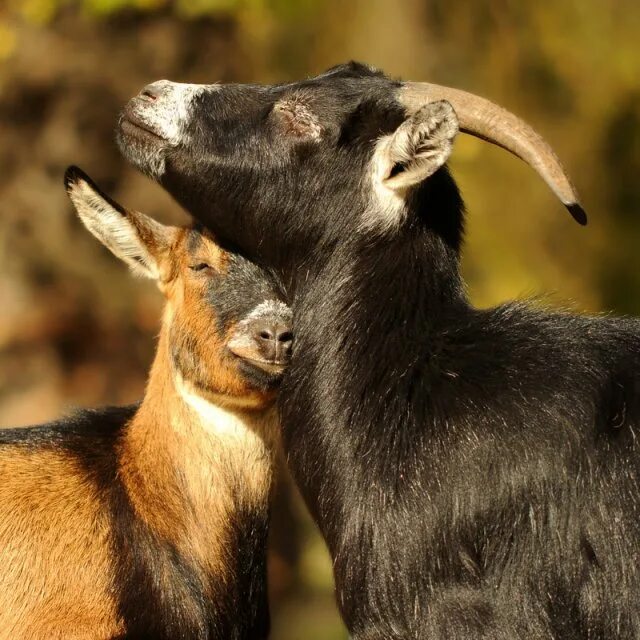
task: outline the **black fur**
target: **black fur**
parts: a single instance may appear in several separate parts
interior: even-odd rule
[[[119,442],[138,405],[134,405],[81,412],[67,419],[35,427],[0,430],[0,447],[19,447],[34,450],[57,448],[75,459],[83,468],[87,481],[96,487],[102,511],[110,523],[113,566],[113,590],[126,631],[122,640],[249,640],[267,638],[269,629],[269,616],[266,589],[265,553],[268,510],[261,513],[243,507],[240,490],[237,501],[239,508],[233,513],[231,544],[233,587],[215,582],[203,584],[187,558],[181,557],[170,540],[162,540],[144,524],[136,514],[119,476]]]
[[[330,548],[334,563],[338,603],[352,636],[358,640],[425,639],[629,640],[640,637],[640,456],[637,439],[640,434],[640,327],[635,320],[577,316],[513,303],[482,311],[470,306],[458,268],[464,210],[456,186],[444,168],[427,180],[409,199],[407,220],[392,234],[363,230],[362,218],[372,207],[369,163],[377,137],[393,132],[405,115],[395,99],[397,83],[364,66],[351,64],[299,83],[271,87],[224,85],[197,98],[189,125],[193,141],[166,151],[162,183],[190,212],[251,259],[278,272],[293,303],[297,345],[281,394],[284,443],[291,469]],[[303,144],[279,131],[271,115],[275,101],[301,91],[322,126],[321,140]],[[147,159],[133,152],[136,143],[121,132],[120,148],[145,171]]]

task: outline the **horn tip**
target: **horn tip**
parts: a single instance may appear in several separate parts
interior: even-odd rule
[[[565,204],[567,209],[577,223],[583,226],[587,225],[587,214],[579,203],[575,202],[570,204]]]

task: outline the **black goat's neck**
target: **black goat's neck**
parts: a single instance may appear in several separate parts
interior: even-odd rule
[[[415,416],[435,417],[436,389],[447,381],[447,334],[474,313],[467,300],[459,266],[459,234],[448,237],[430,223],[427,210],[422,219],[418,217],[394,234],[371,236],[358,235],[338,245],[326,264],[296,300],[296,349],[289,374],[282,389],[283,437],[291,465],[309,505],[323,531],[336,514],[322,514],[322,495],[341,494],[344,490],[328,486],[341,475],[340,469],[352,469],[355,477],[360,473],[354,466],[363,462],[362,477],[375,477],[377,471],[365,463],[372,451],[386,451],[386,456],[374,456],[370,459],[386,466],[391,459],[396,461],[387,474],[390,478],[406,467],[403,461],[413,455],[410,439],[403,437]],[[318,479],[308,473],[308,469],[317,469]]]
[[[364,344],[373,352],[384,347],[385,337],[396,336],[399,341],[396,359],[416,340],[422,342],[442,331],[452,315],[458,318],[470,309],[460,269],[460,248],[462,240],[461,205],[450,212],[451,221],[429,220],[429,205],[408,214],[413,219],[398,230],[385,233],[356,234],[335,244],[314,273],[307,269],[297,271],[300,280],[294,282],[295,300],[300,315],[318,323],[328,322],[327,330],[336,332],[347,350],[358,344]],[[296,327],[297,339],[304,339],[305,328]],[[310,325],[309,334],[316,333],[315,327]],[[379,333],[373,334],[373,327],[379,327]]]

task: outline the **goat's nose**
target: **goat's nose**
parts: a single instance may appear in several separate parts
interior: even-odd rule
[[[290,326],[281,322],[264,319],[257,322],[253,328],[254,332],[254,339],[258,345],[262,355],[265,359],[276,362],[285,362],[289,360],[291,354],[293,339],[293,334]]]
[[[142,100],[149,102],[155,102],[162,98],[167,92],[171,84],[168,80],[159,80],[148,85],[140,92],[139,97]]]

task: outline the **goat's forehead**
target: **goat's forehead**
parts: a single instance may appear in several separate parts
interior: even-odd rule
[[[246,107],[251,107],[253,103],[259,104],[275,101],[294,93],[305,96],[311,100],[326,97],[336,101],[335,106],[340,102],[356,99],[372,90],[382,94],[386,90],[393,91],[398,83],[390,79],[380,71],[358,63],[351,63],[335,67],[315,76],[298,81],[270,85],[256,84],[246,84],[210,85],[210,89],[204,91],[215,103],[221,106],[228,102],[237,102]],[[196,110],[198,104],[206,108],[209,104],[206,98],[193,103]],[[243,109],[234,109],[234,113],[242,115]]]
[[[275,282],[270,273],[251,261],[238,254],[230,253],[228,256],[228,277],[231,286],[235,286],[245,290],[258,298],[266,292],[272,292],[275,288]]]
[[[315,77],[318,78],[345,77],[373,77],[384,78],[385,74],[379,69],[367,64],[354,61],[350,61],[350,62],[339,64],[332,67]]]
[[[245,311],[269,299],[277,299],[275,279],[264,269],[240,255],[227,251],[220,246],[205,228],[197,226],[186,230],[183,242],[183,250],[187,264],[212,261],[211,266],[215,267],[215,277],[209,278],[207,287],[212,301],[216,304],[236,305],[242,307]]]
[[[213,234],[202,225],[195,224],[191,227],[185,228],[182,243],[183,251],[187,258],[204,257],[208,254],[214,255],[224,259],[228,252],[220,244],[216,239]]]
[[[186,230],[184,241],[185,250],[188,256],[192,256],[196,254],[202,249],[206,249],[208,243],[206,240],[202,229],[194,227]]]
[[[333,67],[319,74],[297,82],[291,83],[292,85],[311,83],[329,86],[333,84],[337,85],[346,82],[377,82],[388,82],[388,77],[381,71],[367,65],[359,63],[348,63]]]

